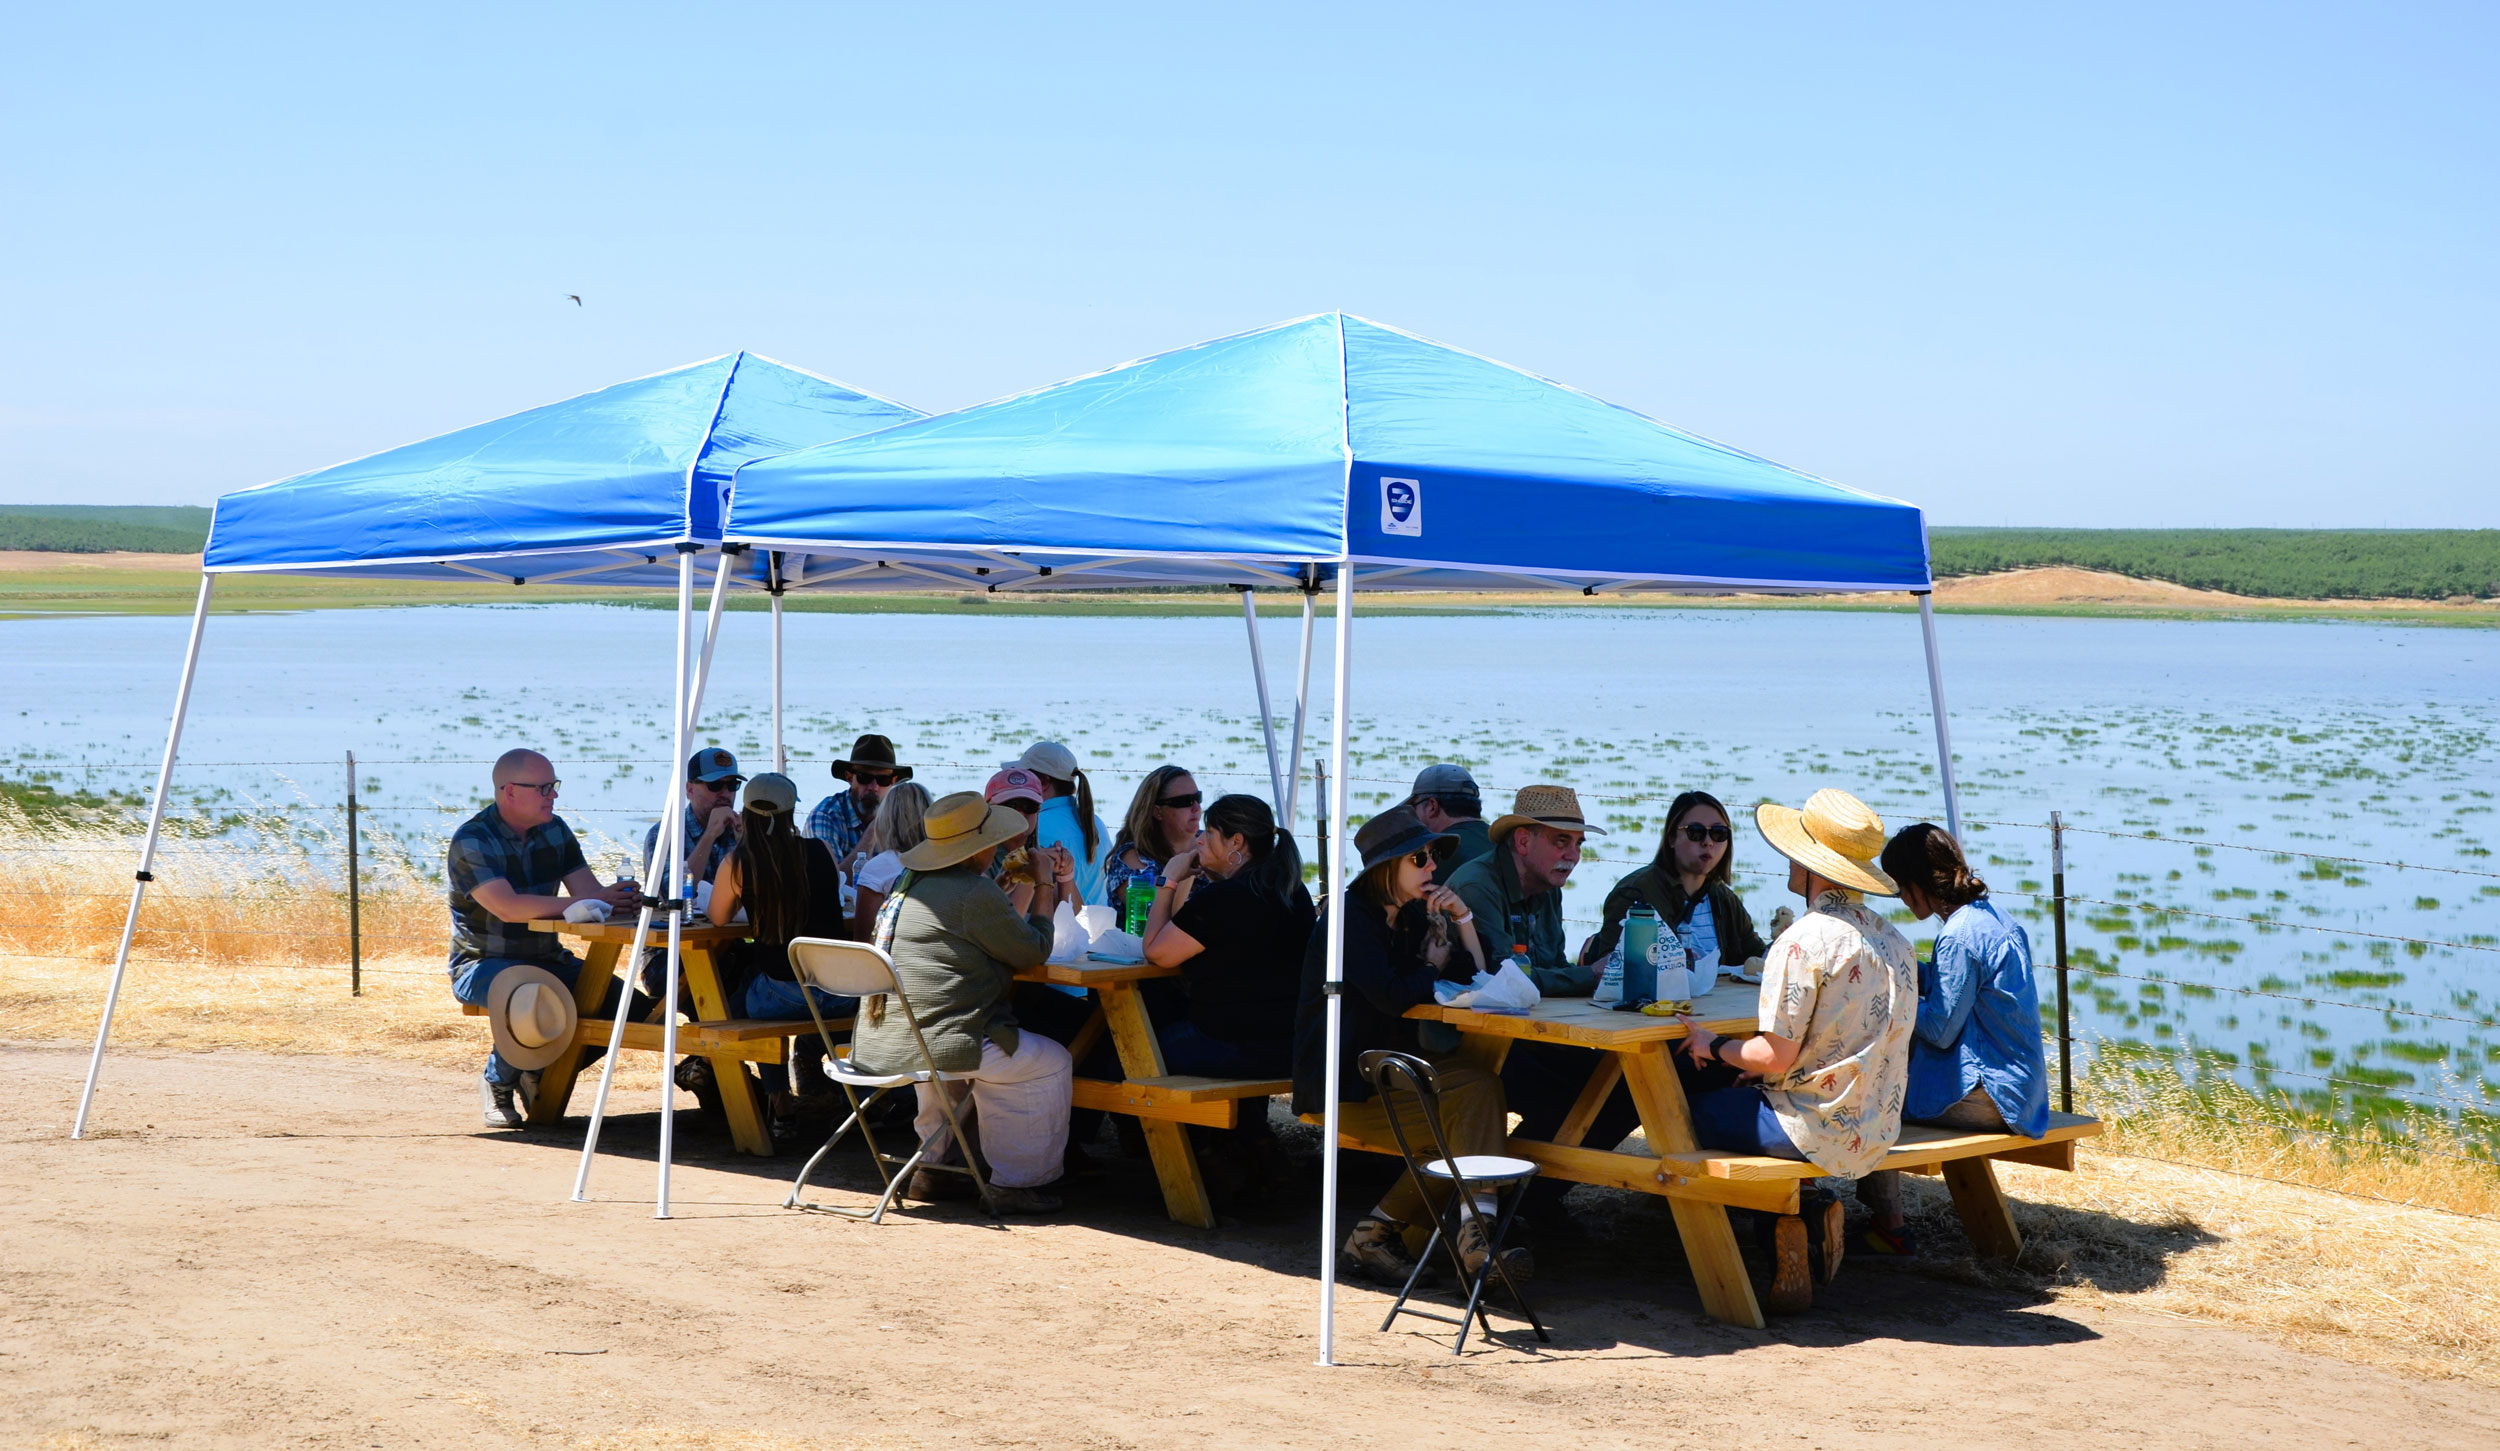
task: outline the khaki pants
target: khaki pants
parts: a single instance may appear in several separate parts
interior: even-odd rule
[[[1454,1060],[1436,1063],[1443,1139],[1452,1155],[1499,1154],[1505,1150],[1508,1133],[1506,1102],[1499,1077],[1476,1066]],[[1387,1147],[1395,1145],[1388,1112],[1377,1096],[1367,1101],[1340,1103],[1340,1121],[1343,1131],[1367,1143]],[[1380,1211],[1406,1226],[1429,1222],[1435,1209],[1411,1173],[1405,1173],[1380,1201]],[[1418,1156],[1428,1159],[1435,1156],[1431,1131],[1414,1096],[1399,1095],[1400,1125]]]

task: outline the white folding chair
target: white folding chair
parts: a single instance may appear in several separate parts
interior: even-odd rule
[[[942,1085],[968,1080],[968,1074],[939,1070],[887,953],[872,944],[801,937],[788,943],[788,958],[802,988],[813,986],[830,995],[859,999],[859,1021],[868,1018],[873,1000],[885,997],[903,1016],[922,1060],[920,1069],[886,1073],[867,1072],[851,1067],[844,1048],[836,1047],[812,993],[801,991],[827,1047],[826,1073],[843,1090],[851,1114],[802,1168],[784,1206],[879,1222],[915,1172],[924,1169],[970,1176],[984,1208],[997,1217],[990,1190],[959,1117],[955,1096]],[[922,1141],[908,1158],[896,1158],[879,1147],[865,1111],[886,1093],[931,1084],[965,1162],[959,1165],[929,1159],[929,1141]],[[873,1210],[801,1202],[804,1187],[820,1162],[856,1124],[885,1185]]]

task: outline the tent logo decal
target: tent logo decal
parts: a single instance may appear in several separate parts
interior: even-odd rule
[[[1383,534],[1419,537],[1423,534],[1423,511],[1420,482],[1416,479],[1383,477],[1379,480],[1381,493],[1381,530]]]

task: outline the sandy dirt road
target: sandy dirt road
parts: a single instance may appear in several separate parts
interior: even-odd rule
[[[646,1099],[613,1124],[590,1206],[567,1204],[580,1134],[481,1135],[466,1075],[402,1064],[234,1053],[118,1056],[109,1064],[91,1140],[65,1138],[84,1054],[72,1044],[0,1044],[7,1168],[0,1192],[0,1442],[33,1446],[609,1446],[1480,1447],[1508,1440],[1543,1446],[2344,1446],[2489,1447],[2500,1442],[2500,1394],[2463,1382],[2419,1382],[2184,1320],[2071,1307],[1854,1262],[1814,1312],[1755,1334],[1702,1319],[1662,1210],[1633,1201],[1569,1257],[1548,1253],[1536,1289],[1557,1343],[1540,1353],[1521,1335],[1457,1358],[1419,1333],[1375,1334],[1384,1297],[1352,1286],[1340,1298],[1340,1369],[1314,1369],[1313,1216],[1284,1214],[1201,1234],[1164,1221],[1144,1170],[1125,1163],[1074,1186],[1067,1216],[994,1230],[950,1205],[873,1227],[781,1211],[790,1162],[741,1160],[691,1115],[683,1119],[675,1221],[649,1216],[656,1119]],[[1349,1205],[1380,1187],[1377,1162],[1350,1160]],[[834,1165],[836,1191],[870,1182],[856,1155]]]

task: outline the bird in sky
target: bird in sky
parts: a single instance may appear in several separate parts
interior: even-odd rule
[[[567,294],[568,298],[575,303],[578,308],[582,305],[582,300],[580,296],[576,294]]]

